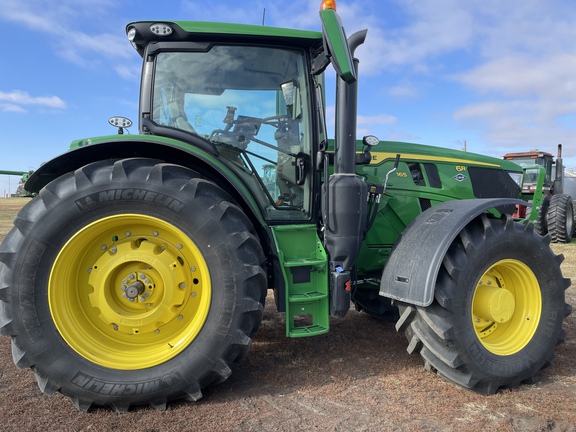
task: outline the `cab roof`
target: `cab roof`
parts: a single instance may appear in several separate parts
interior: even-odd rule
[[[131,31],[133,34],[131,42],[137,51],[142,56],[147,45],[154,42],[203,42],[250,43],[318,48],[322,47],[322,32],[265,26],[195,21],[137,21],[127,24],[126,32],[130,39]]]

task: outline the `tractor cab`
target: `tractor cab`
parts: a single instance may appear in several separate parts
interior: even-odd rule
[[[318,126],[314,120],[318,107],[313,105],[315,89],[322,78],[310,76],[309,70],[313,55],[311,48],[318,49],[322,44],[321,33],[291,30],[286,32],[299,34],[297,39],[291,39],[283,46],[278,44],[278,30],[264,27],[235,25],[236,35],[230,35],[230,25],[211,23],[209,30],[192,22],[174,22],[159,24],[148,22],[128,24],[127,33],[135,48],[145,58],[141,90],[140,117],[141,133],[177,138],[190,144],[207,148],[241,178],[257,201],[266,219],[279,220],[310,219],[312,212],[312,150],[318,137]],[[252,34],[247,43],[247,34]]]

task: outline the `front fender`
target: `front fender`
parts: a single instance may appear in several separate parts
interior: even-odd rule
[[[227,191],[263,226],[263,221],[258,206],[248,189],[235,174],[218,158],[217,154],[194,147],[173,139],[148,135],[112,135],[84,140],[83,145],[73,149],[45,163],[30,176],[25,186],[26,190],[32,192],[37,192],[54,179],[93,162],[106,159],[118,159],[136,157],[152,158],[187,167],[214,181]]]
[[[465,226],[478,216],[490,210],[504,206],[520,204],[527,205],[523,200],[504,198],[488,199],[457,200],[444,202],[432,207],[421,214],[406,228],[397,241],[384,268],[380,286],[380,295],[393,299],[423,307],[429,306],[433,302],[436,280],[440,267],[445,255],[453,241]]]
[[[137,156],[158,158],[164,160],[168,158],[181,161],[183,152],[188,155],[187,159],[198,157],[205,159],[211,155],[206,152],[176,140],[146,135],[110,135],[81,140],[73,142],[68,152],[64,153],[45,163],[31,175],[26,184],[26,190],[37,192],[55,178],[92,162],[105,159],[133,157]]]

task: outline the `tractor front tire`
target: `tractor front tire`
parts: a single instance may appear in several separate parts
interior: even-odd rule
[[[571,243],[574,231],[574,212],[572,199],[569,195],[561,194],[551,196],[550,205],[547,212],[547,219],[548,233],[550,234],[552,243]]]
[[[547,216],[550,205],[550,196],[546,195],[543,199],[542,205],[538,211],[538,215],[537,219],[534,224],[535,226],[535,231],[539,234],[543,236],[548,234]]]
[[[566,338],[562,327],[563,319],[572,310],[565,302],[565,291],[570,285],[570,280],[563,278],[559,267],[564,257],[554,255],[549,246],[549,237],[543,237],[535,233],[531,224],[525,226],[514,222],[511,218],[493,219],[482,214],[464,228],[452,243],[444,259],[437,278],[433,303],[426,308],[399,302],[400,318],[395,327],[400,331],[404,331],[409,343],[408,351],[422,355],[427,369],[461,386],[482,394],[491,394],[502,388],[514,388],[523,383],[535,383],[539,377],[540,370],[551,364],[554,356],[553,349]]]
[[[93,163],[54,180],[21,210],[0,249],[0,328],[2,334],[11,336],[13,357],[17,366],[32,368],[42,391],[48,394],[59,391],[70,397],[78,409],[86,411],[92,406],[110,406],[119,411],[146,404],[163,409],[168,401],[177,399],[198,400],[205,385],[225,380],[231,373],[230,365],[245,354],[262,319],[267,280],[263,267],[264,254],[249,219],[222,189],[189,169],[155,160],[136,158]]]
[[[378,289],[362,288],[356,288],[352,296],[352,300],[355,305],[357,311],[361,311],[374,318],[387,322],[395,322],[399,319],[398,308],[392,304],[390,299],[379,295]]]

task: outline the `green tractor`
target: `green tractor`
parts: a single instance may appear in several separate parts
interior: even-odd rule
[[[0,175],[20,176],[18,187],[15,194],[16,197],[31,197],[35,195],[35,194],[29,192],[25,189],[25,185],[29,177],[33,172],[33,170],[26,171],[24,172],[20,171],[6,170],[0,170]]]
[[[562,146],[560,143],[557,148],[557,154],[556,158],[550,153],[534,149],[528,152],[510,153],[505,154],[503,158],[514,162],[526,168],[522,190],[524,200],[531,201],[535,193],[542,190],[544,195],[543,201],[537,205],[539,209],[538,217],[535,225],[538,232],[542,235],[550,234],[552,243],[571,243],[576,225],[576,215],[574,211],[574,202],[573,197],[565,192],[565,170],[562,158]],[[545,170],[543,185],[538,185],[539,170]],[[525,210],[525,207],[519,207],[519,211]]]
[[[381,142],[371,135],[356,141],[357,72],[356,48],[364,42],[366,30],[346,36],[333,2],[324,2],[320,12],[322,32],[203,22],[135,22],[127,25],[127,37],[143,60],[138,135],[122,134],[133,122],[117,116],[109,121],[121,133],[72,142],[69,151],[41,166],[29,179],[26,188],[39,194],[20,211],[0,248],[0,326],[2,334],[11,336],[15,365],[33,370],[43,393],[63,392],[82,411],[94,406],[110,406],[121,412],[141,404],[163,409],[171,399],[199,400],[205,387],[230,377],[232,364],[246,354],[261,322],[268,289],[273,290],[275,306],[286,315],[286,335],[293,338],[317,336],[329,331],[331,320],[343,317],[351,307],[392,322],[408,337],[408,352],[421,354],[426,368],[454,383],[484,395],[538,380],[540,370],[553,362],[555,345],[564,340],[563,319],[571,311],[564,298],[570,281],[562,276],[559,257],[549,249],[550,238],[538,235],[532,226],[538,212],[520,197],[523,169],[513,162],[462,152],[399,142]],[[326,133],[323,72],[331,63],[337,73],[335,139]],[[524,219],[511,217],[518,205],[528,208]]]

